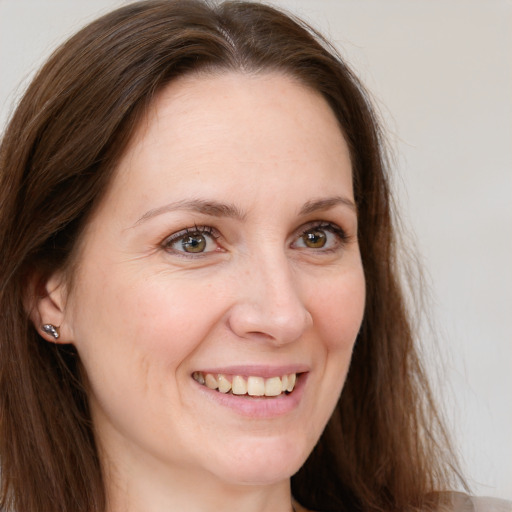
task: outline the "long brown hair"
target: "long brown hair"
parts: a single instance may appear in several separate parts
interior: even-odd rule
[[[366,309],[343,394],[318,445],[300,471],[291,480],[295,499],[310,509],[330,511],[399,511],[435,507],[437,492],[450,486],[453,467],[446,435],[439,418],[417,353],[398,275],[390,194],[378,123],[361,84],[332,47],[304,23],[263,4],[228,2],[216,6],[193,0],[172,1],[160,0],[130,4],[91,23],[58,49],[33,80],[9,123],[0,147],[0,413],[1,507],[19,512],[102,512],[105,507],[104,488],[85,391],[81,383],[79,357],[72,346],[45,343],[29,320],[26,297],[28,281],[42,280],[59,269],[70,269],[81,231],[106,189],[117,162],[139,121],[157,92],[177,76],[201,71],[282,72],[320,92],[331,106],[350,147],[360,228],[359,237],[367,289]]]

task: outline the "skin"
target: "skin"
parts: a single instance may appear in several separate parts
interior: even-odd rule
[[[290,476],[300,468],[317,441],[340,395],[363,314],[365,285],[358,244],[349,152],[332,110],[321,96],[284,75],[228,73],[179,78],[160,93],[119,163],[114,180],[82,236],[72,290],[58,273],[47,282],[48,295],[38,303],[39,325],[49,322],[61,326],[59,342],[75,344],[84,365],[96,435],[104,468],[110,512],[212,511],[291,512]],[[257,365],[264,368],[300,364],[307,375],[297,404],[284,414],[249,417],[219,402],[190,376],[196,371],[232,365]],[[184,208],[183,201],[200,199],[230,205],[238,215]],[[187,254],[182,243],[183,229],[203,231],[212,228],[215,234],[193,233],[205,246],[204,252]],[[325,235],[323,247],[312,247],[303,233]],[[315,202],[315,211],[300,211]]]

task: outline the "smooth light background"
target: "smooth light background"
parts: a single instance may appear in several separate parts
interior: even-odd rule
[[[425,330],[424,350],[440,397],[447,405],[448,419],[474,493],[512,499],[512,1],[506,0],[277,0],[272,3],[290,9],[324,32],[336,45],[367,85],[385,122],[394,160],[394,184],[409,243],[415,245],[426,273],[432,299],[428,321],[433,323],[436,336]],[[37,67],[61,41],[98,15],[124,2],[116,0],[90,0],[81,3],[68,0],[0,0],[0,127],[4,127],[9,114]]]

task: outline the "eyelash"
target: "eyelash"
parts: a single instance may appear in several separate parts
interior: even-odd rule
[[[175,233],[166,238],[161,245],[166,250],[182,257],[195,258],[207,255],[210,252],[190,253],[183,251],[172,250],[172,244],[189,235],[198,235],[196,234],[206,235],[214,240],[218,239],[221,235],[212,226],[200,226],[194,225],[194,228],[186,228]]]
[[[302,232],[299,238],[303,237],[309,232],[313,230],[319,230],[328,231],[332,233],[337,236],[339,240],[339,244],[342,246],[348,242],[349,238],[344,230],[339,226],[330,222],[320,221],[315,221],[311,223],[302,228]],[[324,252],[330,249],[323,249]],[[336,250],[336,248],[330,250]]]
[[[220,237],[220,233],[214,228],[210,226],[200,226],[194,225],[194,227],[184,229],[172,234],[163,241],[161,245],[167,251],[186,258],[194,258],[203,257],[215,251],[192,253],[184,251],[179,251],[172,248],[172,245],[188,235],[198,235],[196,234],[206,235],[215,241]],[[300,228],[295,239],[295,243],[312,231],[317,230],[327,231],[333,234],[338,238],[338,242],[335,247],[327,248],[318,248],[317,252],[334,252],[342,247],[349,241],[349,237],[343,229],[337,225],[330,222],[322,221],[313,221]],[[315,248],[302,247],[302,249],[307,249],[315,251]]]

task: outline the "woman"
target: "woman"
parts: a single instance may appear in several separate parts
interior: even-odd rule
[[[9,511],[104,511],[235,510],[285,512],[304,510],[463,510],[474,505],[463,496],[443,493],[456,483],[456,467],[416,352],[396,266],[390,200],[378,126],[360,84],[329,45],[300,22],[259,4],[227,3],[215,7],[191,0],[178,2],[154,1],[131,4],[92,23],[60,48],[34,79],[6,130],[0,151],[2,264],[1,415],[2,507]]]

